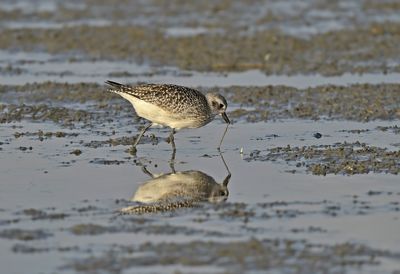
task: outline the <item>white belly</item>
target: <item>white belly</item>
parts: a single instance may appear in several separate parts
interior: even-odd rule
[[[149,103],[145,102],[127,94],[121,94],[120,95],[129,101],[133,106],[138,116],[146,119],[156,124],[170,127],[175,129],[188,128],[193,128],[198,127],[198,123],[194,119],[186,118],[182,115],[179,115],[175,113],[171,113],[166,111],[159,107]]]

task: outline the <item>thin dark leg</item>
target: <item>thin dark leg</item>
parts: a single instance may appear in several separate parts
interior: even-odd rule
[[[176,146],[174,140],[174,134],[176,133],[175,129],[172,129],[169,138],[170,143],[171,141],[172,149],[173,149],[170,162],[170,167],[173,173],[176,173],[174,165],[175,161],[176,151]]]
[[[143,166],[142,169],[143,172],[152,178],[155,178],[154,174],[153,174],[149,171],[147,170],[146,166]]]
[[[173,150],[169,164],[171,169],[172,173],[176,173],[175,166],[174,167],[175,161],[176,150]]]
[[[169,140],[171,143],[173,151],[176,151],[176,148],[174,140],[174,134],[176,133],[175,129],[172,129],[169,137]]]
[[[144,134],[152,125],[152,123],[151,123],[147,125],[141,130],[141,131],[135,141],[133,145],[133,147],[137,147],[135,146],[137,145]]]
[[[152,123],[149,124],[144,127],[143,128],[136,139],[130,150],[130,153],[134,155],[135,155],[137,150],[136,147],[139,142],[144,134],[152,125]]]
[[[219,152],[223,141],[228,129],[229,125],[229,123],[228,123],[225,129],[219,144],[217,148],[217,149]]]

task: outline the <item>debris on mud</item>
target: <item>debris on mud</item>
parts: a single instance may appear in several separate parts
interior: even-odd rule
[[[273,119],[295,118],[306,119],[341,119],[361,121],[400,119],[400,99],[398,95],[400,84],[357,84],[348,86],[337,86],[327,85],[304,89],[281,86],[249,87],[231,87],[206,90],[217,91],[225,95],[230,103],[239,107],[229,111],[229,115],[237,120],[243,118],[250,122],[266,121]],[[0,123],[5,123],[27,119],[43,121],[49,120],[58,123],[70,125],[76,122],[82,122],[89,125],[94,121],[105,122],[124,117],[128,117],[136,122],[140,121],[133,111],[129,103],[105,91],[106,87],[95,85],[91,87],[96,91],[86,91],[86,85],[72,84],[59,84],[49,82],[40,84],[28,84],[21,86],[0,86],[0,90],[10,90],[19,89],[21,94],[28,92],[30,96],[24,97],[23,104],[17,105],[12,103],[0,105]],[[53,101],[48,104],[36,104],[35,94],[43,94],[48,98],[53,97]],[[69,105],[77,102],[81,104],[92,103],[90,108],[78,109]],[[55,102],[64,106],[54,106]]]
[[[83,153],[82,152],[80,149],[76,149],[70,152],[70,154],[72,154],[76,156],[78,156]]]
[[[38,136],[39,139],[42,140],[53,137],[59,138],[70,137],[76,137],[80,134],[78,133],[69,133],[61,131],[51,132],[44,132],[41,130],[36,131],[38,132],[18,132],[18,131],[14,133],[14,137],[16,138],[27,137]]]
[[[15,244],[12,248],[12,252],[17,253],[26,254],[54,252],[58,252],[62,253],[67,252],[75,252],[79,251],[79,247],[77,246],[47,247],[36,247],[31,245],[21,244]]]
[[[107,232],[111,232],[110,229],[104,226],[93,224],[77,224],[79,225],[75,225],[69,229],[71,233],[72,233],[75,235],[95,235],[102,234]]]
[[[55,212],[47,212],[43,210],[33,209],[35,208],[28,208],[30,209],[25,209],[17,213],[20,215],[24,215],[32,217],[31,218],[31,220],[62,220],[68,217],[70,215],[62,212],[59,213]]]
[[[289,146],[283,147],[278,147],[270,149],[267,154],[262,154],[259,150],[251,152],[249,156],[244,160],[249,161],[283,161],[292,163],[299,168],[305,168],[314,175],[341,174],[349,175],[371,173],[385,173],[398,174],[400,171],[400,151],[389,151],[385,148],[373,147],[369,146],[364,143],[355,142],[357,143],[337,143],[333,145],[319,145],[299,147],[293,147]]]
[[[378,130],[386,132],[384,131],[390,131],[394,133],[395,134],[400,134],[400,126],[394,125],[396,126],[383,126],[377,127]]]
[[[123,273],[127,272],[170,273],[192,272],[201,273],[398,273],[400,268],[400,246],[393,240],[399,232],[400,193],[397,186],[400,169],[399,158],[400,84],[397,80],[400,70],[400,5],[397,1],[347,0],[288,1],[252,0],[156,1],[125,0],[39,1],[0,1],[0,138],[0,263],[13,273]],[[143,137],[144,146],[136,153],[130,148],[144,121],[136,115],[130,103],[107,90],[104,80],[113,80],[134,85],[142,82],[172,82],[193,87],[203,92],[223,93],[229,103],[228,114],[234,123],[223,152],[233,176],[229,198],[219,203],[194,199],[165,203],[165,184],[156,185],[151,194],[161,192],[159,201],[149,203],[127,200],[143,181],[143,166],[154,167],[154,179],[171,168],[171,182],[182,168],[203,169],[221,178],[223,170],[216,162],[215,139],[220,129],[217,121],[194,134],[181,132],[176,158],[162,139],[151,132]],[[152,131],[158,136],[167,135],[167,130]],[[296,172],[320,175],[332,175],[325,177],[300,174]],[[185,194],[180,185],[177,194]],[[340,176],[370,173],[363,176]]]
[[[224,94],[233,103],[253,109],[249,110],[241,109],[233,111],[233,117],[244,117],[250,122],[265,121],[271,119],[298,118],[305,119],[341,119],[361,121],[365,122],[378,119],[385,120],[400,119],[400,100],[399,93],[400,85],[396,84],[370,85],[371,84],[357,84],[348,86],[334,86],[332,85],[320,86],[314,88],[300,89],[282,86],[248,87],[241,87],[219,88],[218,91]]]
[[[19,240],[24,241],[28,241],[45,239],[53,235],[42,230],[36,230],[16,229],[6,229],[1,231],[0,232],[0,238],[11,239]]]
[[[366,266],[375,266],[380,264],[382,259],[396,259],[398,255],[371,249],[365,246],[348,243],[333,245],[315,245],[304,240],[272,239],[260,240],[253,238],[246,241],[235,241],[227,243],[222,243],[214,241],[194,241],[186,243],[162,243],[158,244],[146,243],[136,247],[131,245],[127,246],[119,245],[101,255],[74,260],[63,267],[80,272],[90,272],[105,271],[119,273],[130,268],[139,267],[145,267],[149,265],[172,266],[178,265],[199,268],[212,265],[216,269],[235,273],[238,269],[242,271],[271,271],[284,269],[289,272],[304,273],[328,273],[335,269],[343,271],[359,270]]]
[[[356,73],[384,71],[394,71],[399,68],[386,65],[388,59],[395,58],[400,54],[397,46],[399,39],[399,23],[389,22],[356,26],[352,29],[332,31],[325,33],[312,35],[309,39],[298,38],[284,33],[274,28],[247,34],[245,39],[235,30],[215,34],[209,33],[191,36],[165,36],[160,28],[152,28],[135,25],[87,26],[73,26],[57,29],[37,28],[33,33],[31,28],[9,29],[1,29],[0,34],[0,49],[18,48],[27,51],[31,51],[39,47],[50,53],[69,53],[73,51],[77,51],[95,59],[130,59],[136,62],[149,62],[153,64],[168,66],[176,66],[182,69],[205,71],[241,71],[251,69],[259,69],[269,74],[318,73],[324,75],[337,75],[347,72]],[[359,65],[363,62],[370,65]]]
[[[9,123],[15,121],[20,121],[26,119],[28,119],[44,121],[48,120],[66,125],[70,125],[74,122],[87,122],[87,123],[93,119],[93,115],[85,110],[80,110],[70,109],[63,107],[52,107],[44,104],[40,105],[17,105],[11,104],[7,106],[6,110],[0,113],[0,123]]]

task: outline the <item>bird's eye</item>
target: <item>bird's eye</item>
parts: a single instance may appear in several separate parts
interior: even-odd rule
[[[224,191],[220,191],[220,196],[225,196],[225,192]]]
[[[219,107],[221,109],[225,106],[222,104],[220,104]]]

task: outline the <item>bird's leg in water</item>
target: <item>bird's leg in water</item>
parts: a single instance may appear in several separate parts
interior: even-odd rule
[[[139,142],[144,134],[152,125],[152,123],[149,123],[149,124],[143,127],[143,128],[136,139],[130,150],[134,155],[137,151],[136,147]]]
[[[173,149],[170,161],[170,167],[173,173],[176,173],[174,165],[175,161],[176,152],[176,148],[174,140],[175,129],[172,129],[169,138],[170,143],[171,141],[172,149]]]
[[[227,123],[227,125],[225,129],[219,144],[217,148],[218,150],[219,152],[224,138],[227,132],[229,125],[229,123]]]

